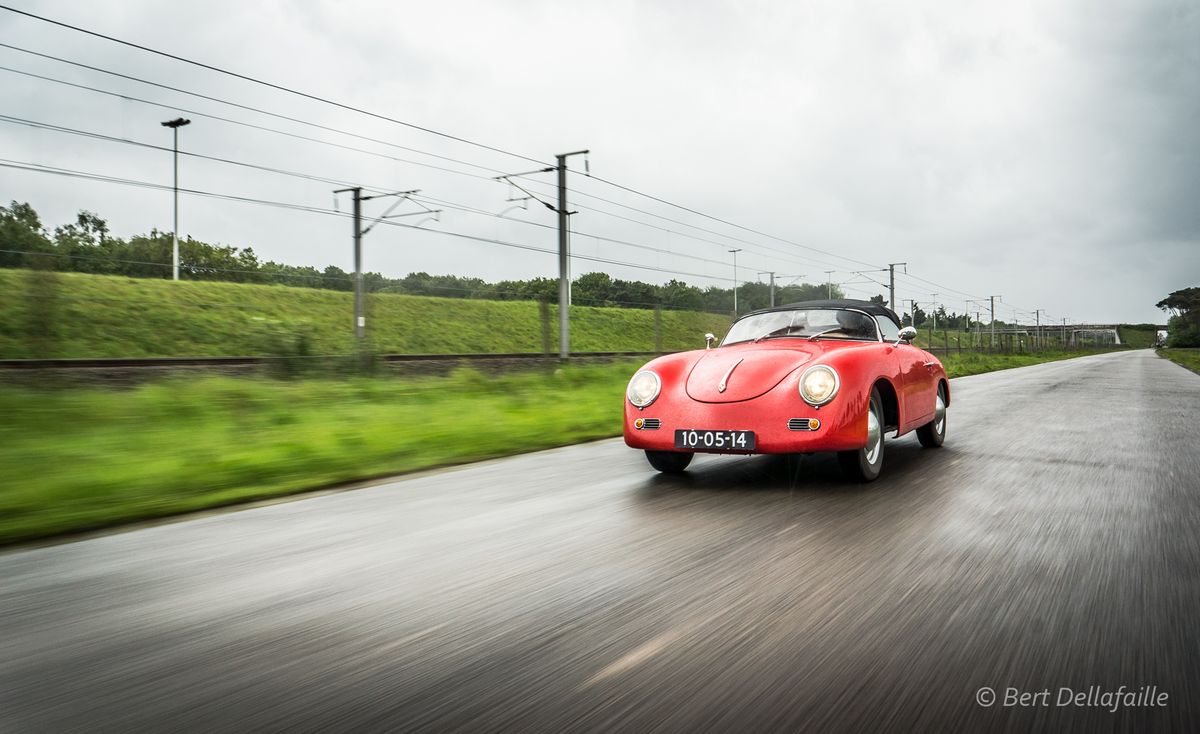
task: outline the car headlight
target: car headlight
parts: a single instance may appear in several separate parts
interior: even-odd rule
[[[651,404],[657,397],[661,389],[661,380],[655,372],[647,370],[641,370],[634,375],[629,384],[627,391],[627,398],[635,407],[644,408]]]
[[[840,379],[837,373],[830,367],[823,365],[818,365],[810,368],[803,373],[799,383],[799,391],[802,398],[811,405],[820,406],[830,402],[836,395],[840,386]]]

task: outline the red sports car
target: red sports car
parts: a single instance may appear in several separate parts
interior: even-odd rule
[[[753,312],[735,321],[719,347],[712,349],[713,335],[706,335],[707,349],[667,355],[649,362],[632,377],[626,394],[624,436],[628,446],[645,450],[650,465],[662,472],[683,472],[696,452],[736,454],[781,454],[835,451],[846,474],[861,482],[879,477],[884,457],[884,433],[895,432],[896,437],[915,430],[922,446],[933,448],[943,445],[950,394],[945,368],[935,356],[911,343],[917,331],[902,327],[895,313],[880,304],[854,300],[830,300],[797,303]]]

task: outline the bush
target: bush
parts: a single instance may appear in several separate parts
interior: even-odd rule
[[[1171,317],[1168,322],[1168,333],[1167,346],[1175,348],[1191,348],[1200,347],[1200,325],[1196,318],[1189,318],[1190,314]]]

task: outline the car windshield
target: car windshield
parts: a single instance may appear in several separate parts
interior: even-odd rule
[[[875,324],[871,318],[862,312],[840,309],[808,309],[771,311],[748,316],[736,322],[722,341],[722,345],[766,339],[781,338],[808,338],[878,341],[879,337]]]

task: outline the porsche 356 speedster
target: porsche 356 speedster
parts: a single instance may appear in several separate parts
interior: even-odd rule
[[[752,312],[736,320],[718,347],[712,334],[706,335],[707,349],[660,356],[637,371],[628,385],[624,410],[624,436],[627,446],[644,450],[650,464],[660,472],[683,472],[697,452],[731,454],[785,454],[836,452],[842,468],[853,480],[870,481],[878,477],[883,466],[885,433],[898,437],[914,430],[922,446],[932,448],[943,445],[950,394],[945,368],[935,356],[911,343],[917,331],[902,324],[893,311],[877,303],[852,300],[828,300],[797,303]]]

